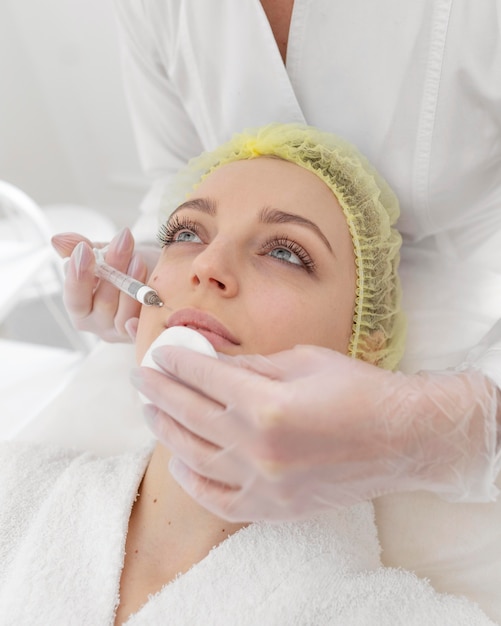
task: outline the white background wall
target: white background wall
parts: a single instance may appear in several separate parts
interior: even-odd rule
[[[119,45],[113,9],[112,0],[0,0],[0,178],[20,187],[42,206],[55,203],[76,203],[102,210],[114,220],[118,227],[131,223],[137,215],[137,207],[147,188],[138,160],[122,85]]]

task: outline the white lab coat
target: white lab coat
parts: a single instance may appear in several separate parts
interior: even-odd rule
[[[190,158],[227,140],[235,132],[274,121],[302,121],[340,134],[357,145],[388,180],[400,198],[402,213],[398,226],[404,237],[401,268],[405,307],[409,320],[408,345],[402,368],[406,371],[454,367],[466,361],[481,369],[501,386],[501,121],[501,0],[349,0],[295,0],[285,68],[259,0],[114,0],[123,34],[125,79],[141,160],[154,183],[142,209],[154,215],[172,174]],[[501,502],[484,505],[451,505],[427,495],[414,500],[417,510],[402,496],[382,498],[377,508],[382,520],[383,559],[412,568],[442,589],[468,593],[501,621],[501,606],[496,589],[501,588],[501,567],[482,569],[479,552],[501,554]],[[412,537],[421,537],[419,556],[411,547]],[[458,546],[471,546],[457,561]],[[493,459],[493,475],[499,471],[500,458]],[[151,234],[151,224],[142,230],[139,222],[137,232]],[[454,533],[436,532],[449,527],[453,519]],[[485,521],[480,533],[477,515]]]

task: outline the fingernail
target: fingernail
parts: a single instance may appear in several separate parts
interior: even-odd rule
[[[129,377],[132,384],[138,389],[142,389],[144,385],[144,381],[143,370],[140,368],[133,368],[130,372],[130,373]]]
[[[168,468],[170,472],[174,479],[178,482],[182,482],[183,478],[187,475],[187,468],[185,464],[181,460],[176,457],[172,457],[169,461]]]
[[[130,276],[134,276],[141,268],[142,270],[142,260],[141,256],[137,253],[134,253],[127,269],[127,274]]]
[[[131,318],[125,322],[124,327],[129,337],[133,343],[135,342],[137,334],[137,318]]]
[[[76,244],[79,242],[80,238],[73,233],[59,233],[52,236],[51,241],[52,245],[59,254],[64,257],[68,257],[71,253]]]
[[[164,349],[167,346],[161,346],[152,351],[151,355],[154,361],[164,369],[168,369],[169,365],[169,356],[168,351]]]
[[[158,418],[159,410],[155,405],[151,404],[145,404],[143,407],[143,414],[149,428],[155,433],[157,429],[158,423]]]
[[[72,255],[75,271],[77,279],[80,279],[85,270],[88,268],[92,259],[92,254],[88,246],[85,242],[80,242],[74,249]]]
[[[132,235],[130,230],[128,227],[124,227],[116,236],[114,239],[114,246],[117,252],[120,253],[125,252],[131,245],[131,239]]]

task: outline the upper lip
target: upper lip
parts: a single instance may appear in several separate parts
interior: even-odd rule
[[[209,314],[199,309],[186,308],[176,311],[168,318],[166,326],[168,328],[174,326],[188,326],[195,329],[204,330],[218,335],[238,346],[240,342],[232,335],[228,329],[217,320]]]

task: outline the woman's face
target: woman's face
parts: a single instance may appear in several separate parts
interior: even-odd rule
[[[218,352],[229,354],[269,354],[301,344],[319,345],[346,353],[351,333],[354,307],[356,274],[353,247],[345,218],[333,193],[318,177],[301,167],[286,161],[264,157],[246,161],[237,161],[221,167],[205,179],[187,201],[174,212],[162,230],[164,247],[149,282],[165,303],[164,307],[142,307],[137,337],[137,356],[139,362],[153,340],[167,327],[181,325],[192,327],[206,336]]]

